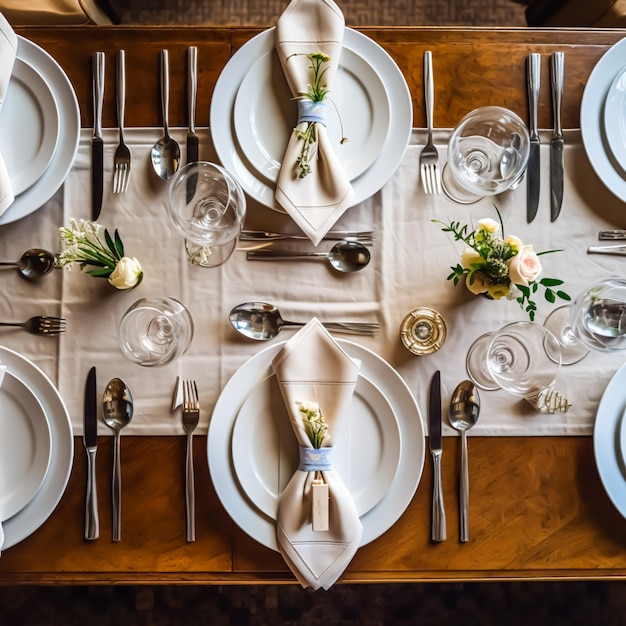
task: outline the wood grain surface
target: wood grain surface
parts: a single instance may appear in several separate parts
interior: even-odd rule
[[[460,445],[457,438],[444,438],[443,474],[448,540],[437,545],[430,542],[431,463],[428,457],[418,492],[400,520],[380,538],[359,550],[342,581],[382,581],[592,578],[626,578],[626,521],[616,512],[605,493],[596,470],[591,437],[470,437],[470,542],[458,542],[458,478]],[[98,455],[101,539],[90,543],[83,539],[86,468],[82,439],[76,438],[74,466],[65,495],[47,522],[25,541],[1,554],[0,583],[204,583],[295,582],[279,555],[257,544],[234,525],[222,507],[211,484],[206,459],[206,437],[196,437],[197,542],[189,544],[185,541],[184,466],[184,439],[175,437],[123,437],[123,522],[121,543],[112,543],[110,506],[112,438],[100,437]],[[360,29],[386,48],[405,74],[413,97],[415,126],[425,126],[422,91],[422,55],[432,49],[435,79],[435,126],[452,127],[464,113],[480,105],[499,104],[527,115],[524,61],[529,52],[542,52],[542,82],[549,85],[548,54],[558,50],[566,53],[563,123],[566,128],[579,127],[579,106],[586,81],[598,58],[625,34],[617,30],[506,30],[402,27]],[[124,48],[127,54],[127,96],[126,121],[128,126],[160,126],[158,54],[163,47],[170,50],[171,88],[170,125],[185,126],[185,55],[188,44],[199,47],[198,125],[207,126],[214,84],[229,56],[258,31],[248,29],[79,27],[75,28],[21,28],[17,32],[39,44],[57,59],[72,80],[80,102],[83,127],[92,126],[91,53],[103,49],[107,56],[104,126],[115,126],[114,50]],[[551,128],[550,90],[541,89],[539,126]]]

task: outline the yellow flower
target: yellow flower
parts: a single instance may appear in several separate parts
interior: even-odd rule
[[[500,284],[496,284],[490,286],[487,290],[488,295],[495,300],[498,300],[509,295],[510,287],[505,285]]]
[[[467,289],[471,292],[476,295],[487,292],[489,288],[489,283],[487,278],[481,271],[476,271],[471,273],[466,276],[466,283]]]
[[[472,248],[466,247],[463,252],[461,258],[461,263],[462,267],[470,269],[472,265],[480,264],[484,266],[484,259]]]
[[[517,253],[523,248],[523,244],[521,240],[517,237],[512,235],[506,236],[505,243],[511,247],[513,251]]]
[[[490,218],[484,218],[478,221],[477,230],[481,230],[492,234],[496,233],[499,229],[499,224],[494,220]]]

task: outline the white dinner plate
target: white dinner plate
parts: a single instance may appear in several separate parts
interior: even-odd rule
[[[39,179],[49,165],[55,150],[59,135],[59,115],[54,97],[47,83],[35,69],[21,59],[16,58],[6,98],[0,110],[0,147],[10,178],[14,195],[18,195],[31,186]]]
[[[622,68],[613,81],[608,91],[605,103],[603,120],[605,136],[612,154],[615,160],[621,168],[622,173],[626,173],[626,68]]]
[[[47,376],[32,362],[13,351],[0,345],[0,360],[7,368],[7,372],[11,373],[30,389],[42,406],[50,428],[51,444],[50,464],[42,485],[32,500],[15,515],[2,523],[5,537],[3,551],[23,540],[37,530],[47,519],[56,507],[66,488],[72,466],[74,451],[74,441],[69,414],[57,390]]]
[[[623,365],[614,375],[607,386],[598,407],[593,431],[595,461],[603,485],[611,501],[622,516],[626,518],[626,466],[623,461],[620,443],[623,418],[626,407],[626,365]]]
[[[383,81],[368,62],[352,50],[344,47],[333,86],[327,98],[327,128],[334,150],[340,161],[349,180],[354,180],[371,166],[378,157],[388,134],[390,121],[390,105]],[[297,105],[291,93],[275,50],[271,50],[261,56],[252,66],[245,76],[237,92],[234,109],[234,126],[238,142],[247,159],[259,173],[273,183],[277,182],[283,156],[291,134],[297,123]],[[341,142],[344,135],[349,141]]]
[[[598,62],[591,73],[585,87],[581,105],[581,133],[584,147],[592,167],[605,186],[616,196],[626,202],[626,176],[613,156],[605,134],[604,121],[604,109],[608,91],[616,76],[626,64],[626,37],[609,49]],[[614,133],[618,130],[616,126]]]
[[[80,131],[80,115],[78,103],[73,87],[66,74],[57,62],[39,46],[21,36],[18,36],[17,58],[29,65],[42,77],[51,91],[57,105],[61,128],[57,145],[49,165],[35,183],[16,197],[13,203],[0,217],[0,225],[11,223],[28,215],[40,208],[53,196],[63,183],[72,166],[78,147]]]
[[[207,456],[213,484],[222,504],[236,524],[245,532],[260,543],[277,551],[275,520],[258,509],[250,500],[239,484],[233,462],[231,447],[234,425],[243,404],[256,385],[267,377],[267,373],[273,359],[285,342],[278,342],[257,353],[239,368],[227,383],[219,396],[210,421],[207,443]],[[386,361],[366,348],[352,342],[340,339],[338,343],[350,357],[361,360],[361,374],[368,379],[380,390],[391,406],[400,429],[401,445],[400,459],[395,478],[384,498],[361,518],[363,533],[360,545],[364,545],[376,539],[390,528],[400,517],[412,499],[422,474],[425,454],[425,433],[419,409],[411,392],[402,378]]]
[[[31,390],[20,380],[7,370],[4,376],[0,392],[0,521],[5,521],[20,511],[35,495],[42,484],[49,466],[51,451],[51,440],[50,429],[43,408]]]
[[[299,461],[298,447],[276,378],[271,372],[271,365],[265,378],[254,387],[243,403],[235,421],[231,450],[236,474],[243,490],[254,504],[269,517],[276,519],[279,496],[297,469]],[[358,512],[361,517],[382,500],[395,478],[401,453],[401,442],[398,422],[391,406],[379,389],[364,376],[358,376],[349,417],[341,423],[341,430],[334,431],[334,467],[350,491]]]
[[[284,209],[275,202],[275,185],[259,174],[246,157],[238,143],[234,126],[234,105],[240,86],[255,61],[261,56],[273,50],[275,41],[275,29],[272,28],[254,37],[238,50],[228,62],[217,81],[211,102],[210,117],[211,134],[217,154],[222,164],[238,181],[249,196],[265,206],[284,213]],[[368,37],[347,27],[344,34],[344,47],[364,58],[383,81],[390,105],[390,115],[389,132],[378,157],[372,166],[351,182],[355,192],[351,205],[356,205],[372,196],[385,184],[397,169],[406,151],[410,138],[412,126],[412,100],[405,78],[395,62],[384,49]]]

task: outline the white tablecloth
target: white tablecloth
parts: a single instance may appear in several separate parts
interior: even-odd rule
[[[626,226],[625,205],[606,190],[589,166],[578,131],[566,132],[565,193],[561,217],[552,225],[549,218],[549,133],[542,133],[542,183],[539,213],[533,224],[526,224],[526,187],[470,206],[457,205],[443,196],[426,196],[418,182],[418,160],[426,133],[416,130],[399,170],[377,195],[348,211],[335,228],[375,230],[376,235],[371,264],[358,274],[340,275],[321,260],[285,263],[247,262],[244,251],[237,250],[225,266],[212,269],[192,267],[185,262],[182,238],[171,228],[167,215],[167,184],[152,174],[148,149],[163,132],[159,129],[132,129],[125,135],[133,157],[129,194],[114,196],[111,190],[113,153],[117,143],[116,130],[105,131],[105,196],[100,221],[111,230],[118,227],[129,255],[139,257],[145,272],[143,284],[129,292],[119,292],[100,279],[91,278],[77,270],[59,271],[35,284],[21,279],[15,271],[3,274],[5,298],[0,303],[0,319],[23,319],[39,313],[61,314],[68,319],[68,333],[56,339],[3,330],[0,342],[34,360],[54,380],[67,404],[76,434],[82,434],[84,380],[91,365],[97,365],[99,393],[111,377],[122,377],[131,388],[135,402],[134,419],[124,434],[161,435],[182,433],[180,411],[172,415],[170,405],[176,375],[197,379],[202,407],[198,433],[206,433],[211,413],[221,388],[238,367],[267,344],[243,339],[231,328],[227,316],[233,305],[258,299],[276,304],[286,319],[306,321],[314,314],[323,321],[339,319],[379,321],[382,329],[376,338],[345,336],[375,351],[398,369],[414,393],[425,418],[430,377],[437,368],[441,370],[444,409],[456,385],[466,377],[465,356],[470,343],[482,333],[526,317],[515,301],[488,301],[446,281],[450,266],[458,263],[461,247],[431,219],[470,221],[495,216],[493,202],[500,208],[507,234],[515,234],[538,250],[564,248],[565,252],[543,256],[544,275],[565,279],[565,289],[573,296],[590,281],[623,272],[624,258],[586,255],[587,246],[596,242],[599,228]],[[567,414],[538,415],[525,402],[503,392],[481,392],[481,415],[471,435],[591,435],[597,405],[608,381],[626,357],[626,353],[609,355],[593,352],[580,363],[562,368],[556,385],[574,405]],[[176,297],[187,305],[195,321],[195,335],[189,350],[179,361],[162,368],[143,368],[126,360],[118,347],[116,329],[123,312],[139,297],[158,294]],[[57,228],[71,217],[90,218],[90,131],[84,130],[75,164],[61,192],[41,210],[1,229],[2,258],[17,259],[26,247],[39,246],[58,251]],[[437,309],[447,321],[448,335],[444,347],[433,355],[418,357],[408,352],[400,342],[399,329],[404,316],[419,305]],[[296,230],[287,217],[250,201],[247,227]],[[200,158],[215,160],[208,129],[200,129]],[[538,323],[554,308],[537,293]],[[439,131],[435,136],[443,165],[448,131]],[[172,130],[184,150],[185,130]],[[276,341],[286,339],[294,331],[284,330]],[[327,249],[332,245],[324,241],[318,249]],[[101,434],[112,432],[101,423]],[[446,424],[444,434],[456,434]],[[311,246],[301,241],[299,249]]]

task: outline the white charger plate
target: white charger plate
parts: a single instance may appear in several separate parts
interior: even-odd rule
[[[7,168],[15,197],[31,186],[42,176],[53,156],[59,136],[59,115],[54,96],[47,83],[35,69],[21,59],[16,58],[6,98],[0,110],[0,144],[3,158]]]
[[[51,442],[51,454],[49,467],[42,484],[34,498],[15,515],[2,524],[5,536],[3,551],[23,540],[37,530],[47,519],[56,507],[66,488],[72,466],[74,451],[74,442],[70,418],[64,403],[50,379],[33,363],[12,350],[0,346],[0,360],[7,368],[7,373],[11,372],[25,384],[41,403],[50,428]]]
[[[626,37],[608,50],[597,63],[590,75],[584,90],[581,106],[581,133],[584,147],[592,167],[597,175],[606,187],[616,196],[622,200],[626,201],[626,175],[622,173],[621,168],[613,156],[606,136],[604,124],[604,109],[608,91],[616,76],[626,64]]]
[[[80,115],[78,103],[73,87],[66,74],[57,62],[39,46],[21,36],[18,36],[17,58],[29,65],[42,77],[51,91],[58,108],[58,112],[62,127],[54,154],[47,168],[34,184],[17,196],[12,204],[0,217],[0,225],[16,221],[32,213],[41,207],[53,196],[63,183],[73,164],[78,147],[80,131]]]
[[[354,180],[371,166],[378,157],[388,134],[390,121],[389,99],[382,79],[365,59],[348,48],[344,47],[332,88],[327,98],[327,130],[335,152],[339,159],[349,180]],[[289,88],[275,50],[271,50],[260,57],[252,66],[243,79],[237,93],[234,109],[234,127],[240,147],[257,172],[273,183],[277,182],[283,156],[292,132],[297,123],[297,107]],[[344,135],[349,141],[340,143]]]
[[[253,64],[260,56],[274,50],[275,29],[272,28],[254,37],[233,55],[218,78],[211,102],[210,123],[212,138],[218,156],[222,164],[237,180],[248,195],[263,205],[281,212],[285,211],[275,201],[275,185],[257,173],[244,154],[238,143],[234,126],[234,106],[239,87]],[[351,205],[359,204],[381,189],[398,168],[409,144],[412,126],[412,100],[405,78],[396,63],[382,47],[368,37],[347,27],[344,33],[344,46],[365,59],[382,79],[390,102],[390,122],[388,135],[376,162],[355,180],[351,181],[355,192]]]
[[[276,519],[279,496],[297,469],[299,462],[298,446],[278,384],[270,366],[267,376],[250,392],[239,411],[234,425],[231,451],[236,474],[242,488],[254,504],[269,517]],[[360,517],[382,500],[395,478],[401,454],[401,442],[398,422],[391,406],[379,389],[364,376],[358,376],[349,414],[338,430],[332,433],[336,442],[333,455],[335,468],[350,491]]]
[[[50,463],[51,451],[51,437],[50,428],[41,404],[31,390],[17,377],[8,371],[4,375],[0,393],[0,521],[5,521],[20,511],[35,496],[43,482]]]
[[[277,551],[275,520],[258,509],[251,501],[237,480],[231,449],[232,436],[235,422],[243,404],[256,385],[265,378],[272,360],[286,342],[280,342],[269,346],[256,354],[240,367],[226,384],[216,403],[210,423],[207,441],[207,457],[213,484],[222,504],[236,524],[251,537],[267,547]],[[336,341],[348,355],[361,361],[361,374],[372,382],[386,398],[398,420],[402,445],[396,477],[383,499],[362,517],[363,533],[360,545],[366,545],[387,531],[400,517],[412,499],[422,474],[425,455],[425,433],[420,411],[410,390],[396,370],[380,357],[366,348],[346,340],[340,339]]]
[[[603,122],[606,139],[613,156],[616,161],[622,169],[622,173],[626,173],[626,68],[622,68],[613,81],[610,87],[605,101]]]
[[[624,425],[624,415],[626,408],[626,365],[623,365],[614,375],[607,386],[598,407],[593,431],[594,453],[595,459],[601,481],[608,496],[621,515],[626,518],[626,466],[623,460],[623,452],[620,444],[623,436]]]

